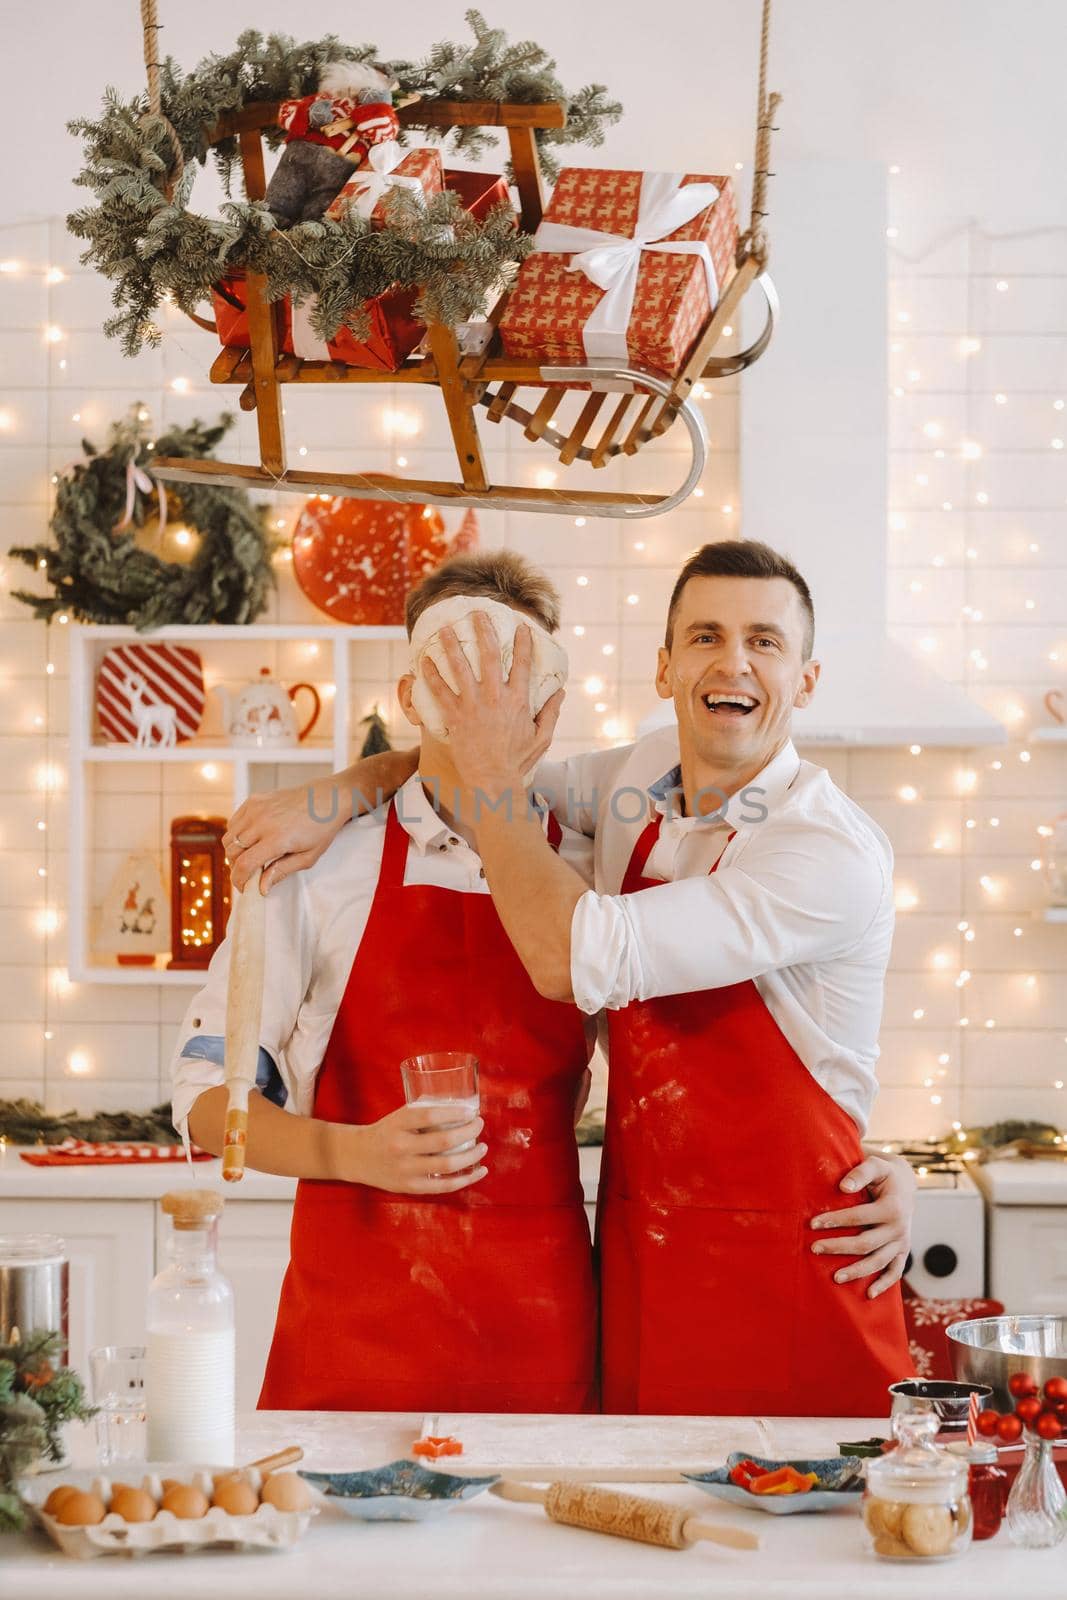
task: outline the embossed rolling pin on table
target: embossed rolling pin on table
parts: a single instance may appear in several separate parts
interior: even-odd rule
[[[357,1522],[327,1503],[291,1552],[103,1558],[87,1562],[64,1559],[40,1532],[6,1536],[0,1544],[0,1590],[22,1600],[145,1600],[184,1600],[196,1593],[283,1600],[304,1592],[322,1600],[448,1600],[586,1600],[670,1596],[723,1600],[826,1600],[827,1595],[863,1594],[866,1600],[937,1593],[939,1600],[998,1600],[1013,1587],[1032,1600],[1062,1600],[1067,1569],[1063,1550],[1017,1551],[1002,1533],[959,1558],[924,1569],[876,1561],[868,1552],[857,1507],[817,1515],[772,1516],[711,1500],[690,1483],[661,1481],[665,1473],[715,1468],[734,1450],[774,1457],[832,1456],[839,1441],[888,1432],[884,1419],[809,1419],[447,1416],[439,1426],[464,1441],[464,1469],[509,1475],[543,1462],[545,1483],[569,1475],[592,1484],[625,1472],[625,1491],[687,1511],[707,1525],[759,1534],[759,1549],[733,1549],[703,1540],[681,1551],[585,1531],[547,1518],[543,1505],[514,1503],[486,1493],[458,1505],[441,1519],[424,1522]],[[306,1469],[327,1472],[372,1468],[408,1455],[424,1423],[417,1415],[248,1413],[238,1425],[238,1459],[265,1456],[281,1442],[303,1446]],[[78,1431],[70,1442],[75,1465],[93,1460],[92,1434]],[[661,1480],[644,1483],[629,1476],[644,1469]]]

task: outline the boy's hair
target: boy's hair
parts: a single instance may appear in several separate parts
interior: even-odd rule
[[[547,576],[514,552],[500,551],[453,556],[425,577],[407,595],[405,605],[405,624],[409,639],[421,613],[437,601],[455,596],[474,596],[492,599],[524,612],[535,620],[550,633],[556,633],[560,622],[560,595]]]
[[[782,578],[792,584],[800,599],[806,618],[803,646],[804,660],[810,660],[814,646],[814,605],[808,584],[791,561],[764,543],[745,540],[726,540],[706,544],[687,560],[676,581],[669,604],[665,641],[667,649],[671,649],[675,618],[683,590],[691,578],[704,576],[751,577],[763,579]]]

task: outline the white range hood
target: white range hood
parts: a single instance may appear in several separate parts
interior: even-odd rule
[[[782,318],[767,355],[740,379],[741,502],[745,537],[763,540],[792,557],[811,585],[816,609],[816,657],[824,664],[812,706],[795,714],[794,737],[803,743],[968,746],[1004,742],[1008,731],[959,687],[946,681],[888,636],[886,625],[888,432],[886,170],[875,162],[778,162],[770,193],[771,270],[782,299]]]

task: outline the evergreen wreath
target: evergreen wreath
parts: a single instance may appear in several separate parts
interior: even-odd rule
[[[241,34],[229,55],[208,57],[185,76],[170,57],[160,66],[161,116],[148,115],[145,95],[127,101],[108,88],[100,119],[76,119],[67,126],[84,139],[85,167],[75,182],[92,191],[96,201],[67,218],[71,233],[90,242],[81,259],[112,280],[116,315],[105,322],[105,332],[120,337],[127,355],[160,338],[153,316],[164,295],[190,315],[224,274],[248,268],[266,275],[270,297],[319,295],[312,325],[327,340],[344,324],[364,337],[361,303],[396,284],[421,288],[417,314],[452,325],[483,312],[488,294],[531,250],[530,237],[516,232],[511,208],[503,204],[478,223],[450,192],[433,197],[424,209],[396,190],[387,198],[389,225],[379,229],[359,215],[302,223],[282,233],[264,202],[228,200],[217,220],[189,210],[194,163],[208,160],[207,134],[220,118],[253,102],[299,98],[315,90],[322,65],[331,60],[370,60],[374,47],[346,45],[331,35],[311,43],[249,30]],[[424,62],[386,62],[402,94],[527,103],[562,101],[567,111],[566,126],[537,133],[548,175],[557,170],[552,147],[573,142],[602,143],[604,126],[622,113],[596,83],[569,95],[555,75],[555,64],[535,42],[510,45],[503,31],[490,29],[477,11],[467,12],[473,44],[437,44]],[[472,158],[481,153],[489,137],[479,128],[451,130],[455,148]],[[238,153],[236,138],[213,150],[228,193]],[[172,129],[186,165],[169,198],[163,191],[174,161]],[[268,145],[275,148],[285,138],[282,128],[264,130]]]
[[[62,611],[83,622],[132,625],[143,632],[170,624],[249,623],[263,610],[274,581],[264,508],[255,507],[245,491],[189,483],[167,493],[172,505],[178,499],[181,521],[200,536],[200,545],[189,564],[170,563],[135,544],[135,533],[154,508],[155,494],[143,488],[155,454],[196,459],[209,457],[234,420],[225,414],[212,426],[197,421],[165,431],[152,442],[146,436],[146,411],[136,406],[127,419],[112,425],[109,442],[102,452],[84,439],[85,459],[59,478],[50,529],[54,543],[12,548],[8,554],[45,574],[52,592],[44,596],[17,590],[14,595],[46,623]],[[126,509],[130,463],[139,470],[134,482],[131,526],[124,531],[116,527]]]

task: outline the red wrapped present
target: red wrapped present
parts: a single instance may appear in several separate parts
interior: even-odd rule
[[[719,292],[732,271],[738,241],[733,185],[728,177],[564,168],[536,236],[535,251],[522,265],[499,327],[505,353],[546,363],[582,361],[605,364],[633,364],[669,378],[681,371],[718,300]]]
[[[365,339],[357,339],[350,329],[341,326],[329,342],[324,344],[308,325],[312,302],[306,302],[293,313],[288,298],[276,304],[278,350],[305,355],[305,359],[330,360],[380,371],[396,371],[422,340],[426,326],[412,314],[418,295],[414,288],[395,288],[365,303],[371,326]],[[465,209],[480,221],[500,203],[509,203],[508,189],[502,177],[474,171],[439,169],[444,188],[457,193]],[[243,273],[233,273],[216,285],[213,294],[217,326],[221,344],[246,349],[250,346]],[[437,151],[409,151],[410,156],[437,156]],[[429,175],[429,167],[421,164]]]
[[[356,171],[328,207],[325,216],[331,219],[339,219],[352,209],[381,227],[388,223],[386,197],[392,188],[404,188],[425,200],[443,191],[444,177],[440,154],[436,148],[424,147],[404,152],[394,141],[372,149],[368,164]]]
[[[234,271],[212,286],[212,296],[219,342],[225,347],[248,349],[250,345],[245,276],[244,271]],[[289,300],[285,299],[273,303],[271,308],[275,319],[277,345],[280,350],[289,334],[290,312]]]

